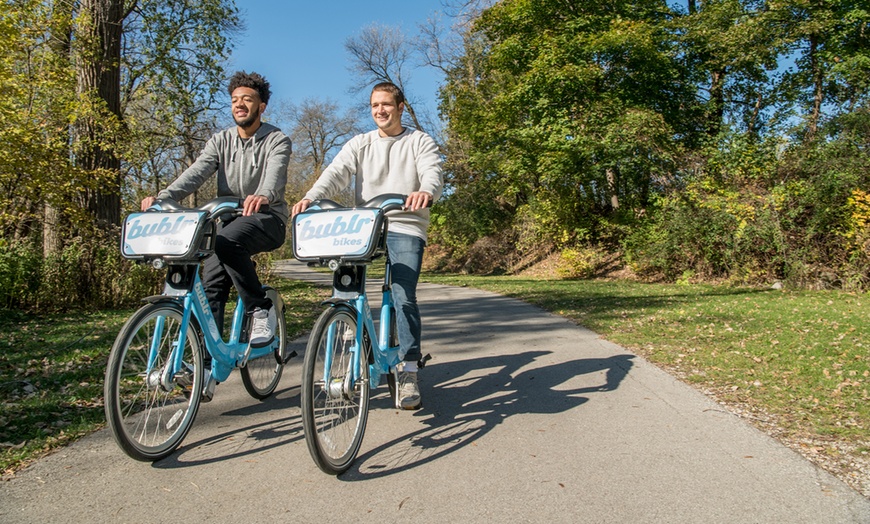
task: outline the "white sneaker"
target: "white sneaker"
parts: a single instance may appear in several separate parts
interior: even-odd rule
[[[267,310],[260,308],[255,308],[252,314],[251,330],[250,337],[250,345],[253,347],[265,347],[273,342],[276,323],[276,315],[273,307]]]

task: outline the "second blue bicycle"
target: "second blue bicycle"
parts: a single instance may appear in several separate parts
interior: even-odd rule
[[[370,394],[380,383],[381,377],[386,375],[392,398],[396,403],[396,366],[400,363],[395,311],[391,287],[391,264],[386,244],[388,225],[386,213],[404,207],[405,197],[401,195],[390,194],[379,196],[358,208],[344,208],[329,200],[314,201],[307,211],[296,215],[294,222],[294,257],[311,265],[326,265],[333,271],[333,296],[325,302],[326,308],[316,322],[308,340],[303,367],[301,402],[303,427],[309,451],[316,464],[326,473],[337,475],[350,468],[360,448],[367,423]],[[386,261],[378,330],[376,330],[366,291],[366,268],[376,259],[383,256]]]

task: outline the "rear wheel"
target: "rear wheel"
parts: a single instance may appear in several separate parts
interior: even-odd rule
[[[324,472],[335,475],[342,473],[349,469],[360,448],[366,425],[370,392],[369,370],[367,348],[359,347],[356,340],[356,315],[351,307],[340,305],[325,310],[316,322],[307,346],[304,363],[301,398],[303,428],[309,451],[315,462]]]
[[[245,388],[252,397],[262,400],[268,397],[275,391],[282,375],[287,346],[286,335],[286,325],[283,302],[275,289],[266,287],[267,295],[272,301],[276,314],[276,321],[275,339],[272,344],[273,352],[257,358],[249,360],[240,371],[241,377]]]
[[[188,325],[184,345],[181,349],[181,368],[175,369],[176,348],[181,330],[182,307],[173,301],[144,305],[125,324],[117,337],[110,354],[104,387],[106,419],[116,441],[131,458],[144,461],[155,461],[170,455],[182,441],[192,425],[198,410],[203,383],[203,346],[193,318]]]

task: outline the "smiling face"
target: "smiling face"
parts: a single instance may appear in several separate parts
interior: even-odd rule
[[[399,134],[403,131],[401,120],[404,104],[402,103],[397,104],[395,98],[391,93],[385,91],[377,90],[372,92],[370,101],[371,103],[371,113],[375,123],[379,130],[381,136],[395,136]]]
[[[254,89],[246,87],[238,87],[231,93],[231,103],[232,113],[235,123],[242,129],[255,131],[259,126],[259,119],[266,106],[261,100],[258,92]]]

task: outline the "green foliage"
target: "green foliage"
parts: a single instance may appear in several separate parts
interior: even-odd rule
[[[32,246],[25,243],[0,241],[0,306],[4,309],[16,309],[27,303],[32,302],[38,293],[38,280],[32,276],[40,274],[42,264],[41,253]]]
[[[120,82],[81,92],[77,79],[91,78],[110,68],[98,61],[110,54],[107,41],[89,32],[95,23],[78,3],[29,0],[5,3],[0,13],[0,70],[5,96],[0,99],[0,206],[0,280],[4,285],[0,307],[63,308],[73,305],[95,306],[122,302],[152,286],[156,279],[120,260],[112,227],[119,225],[96,219],[116,216],[104,210],[116,206],[119,186],[131,209],[144,194],[153,194],[200,150],[202,141],[212,132],[216,93],[224,87],[224,64],[231,48],[230,36],[239,28],[238,10],[232,0],[210,0],[198,2],[152,0],[135,2],[120,10],[124,44],[119,63],[114,57],[110,65],[120,67]],[[121,172],[114,160],[121,158]]]
[[[587,2],[564,11],[558,2],[501,2],[482,15],[476,28],[488,44],[484,53],[472,55],[473,69],[466,64],[454,71],[444,92],[444,105],[449,107],[449,151],[461,152],[449,166],[461,174],[450,181],[456,190],[448,196],[446,207],[453,201],[476,202],[468,217],[438,225],[444,236],[469,237],[466,225],[480,216],[499,216],[496,230],[512,227],[523,251],[527,245],[553,246],[596,236],[599,218],[618,213],[617,208],[633,209],[645,206],[653,187],[672,171],[680,146],[673,136],[691,137],[693,131],[686,124],[684,107],[694,106],[671,35],[662,26],[669,8],[662,2],[653,1],[613,6]],[[472,238],[495,232],[482,227]]]
[[[638,273],[670,280],[722,279],[734,282],[762,283],[785,279],[794,285],[867,289],[867,252],[860,223],[862,196],[854,191],[870,187],[867,150],[870,146],[867,74],[870,58],[866,44],[867,5],[840,1],[816,5],[801,1],[772,4],[729,0],[690,3],[687,11],[667,2],[586,2],[569,7],[556,0],[503,0],[484,12],[476,24],[463,61],[448,74],[441,105],[448,119],[448,161],[451,190],[441,208],[457,212],[438,217],[436,238],[450,239],[460,257],[469,253],[460,245],[483,245],[482,236],[513,242],[513,253],[525,256],[588,245],[624,247],[625,259]],[[797,58],[796,67],[783,68],[784,61]]]
[[[811,143],[785,150],[776,158],[780,143],[758,143],[739,140],[731,140],[710,155],[706,175],[689,179],[683,189],[672,191],[656,200],[645,221],[639,224],[623,241],[627,263],[639,273],[674,280],[688,270],[700,278],[715,278],[747,283],[768,283],[774,280],[785,280],[796,286],[867,289],[868,258],[862,235],[866,235],[864,188],[870,184],[868,161],[841,140]]]
[[[74,75],[70,67],[52,46],[52,35],[63,31],[62,27],[66,20],[54,18],[49,4],[37,1],[7,3],[0,13],[0,76],[3,80],[4,95],[0,100],[0,116],[4,120],[0,132],[0,238],[12,240],[22,238],[39,231],[44,204],[49,204],[76,219],[82,218],[73,211],[72,197],[86,185],[88,177],[71,167],[68,128],[76,107]]]

